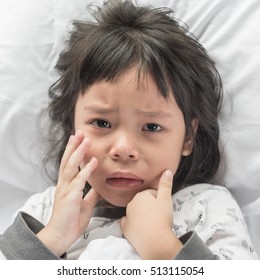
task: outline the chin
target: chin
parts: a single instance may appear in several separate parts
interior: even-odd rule
[[[123,208],[127,207],[128,203],[132,200],[132,198],[128,199],[119,199],[111,198],[113,199],[108,198],[106,199],[104,199],[104,204],[102,205],[107,206],[123,207],[125,207]]]
[[[117,207],[122,207],[126,208],[129,202],[124,202],[110,201],[112,202],[107,202],[111,205]]]

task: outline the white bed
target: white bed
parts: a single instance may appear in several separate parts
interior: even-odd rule
[[[11,221],[12,215],[24,202],[31,194],[44,190],[48,186],[52,184],[51,180],[42,171],[42,159],[47,147],[42,138],[43,133],[39,129],[38,123],[40,112],[46,105],[48,101],[47,94],[48,87],[55,81],[56,75],[53,69],[72,19],[84,16],[86,5],[90,3],[101,3],[101,1],[77,0],[0,0],[0,7],[0,233],[4,230]],[[260,256],[260,109],[260,0],[199,0],[156,0],[139,0],[140,3],[146,2],[158,6],[168,6],[175,10],[175,16],[187,24],[192,32],[201,42],[216,62],[224,83],[224,101],[220,117],[221,133],[220,147],[222,154],[221,168],[213,182],[224,185],[230,189],[242,208],[255,248]],[[52,163],[48,167],[52,170]]]

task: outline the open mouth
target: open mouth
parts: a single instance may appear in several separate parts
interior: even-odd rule
[[[141,178],[130,172],[124,172],[118,171],[111,174],[107,177],[106,182],[107,184],[113,187],[122,188],[138,188],[142,186],[144,182],[145,181]]]
[[[111,178],[107,178],[106,181],[107,184],[113,187],[122,188],[136,188],[140,187],[143,183],[144,181],[141,179],[123,178],[124,177],[120,178],[110,177]]]

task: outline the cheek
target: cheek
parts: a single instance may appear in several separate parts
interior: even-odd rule
[[[174,150],[162,150],[160,155],[158,156],[157,165],[164,169],[162,171],[169,169],[175,174],[176,171],[179,165],[180,160],[182,155],[181,154],[181,149],[178,149]]]
[[[93,157],[97,158],[98,162],[99,165],[102,161],[102,153],[100,147],[101,146],[97,145],[94,145],[92,142],[90,149],[88,149],[85,153],[85,154],[82,164],[85,166],[91,159]],[[98,146],[99,146],[98,148],[97,146]]]

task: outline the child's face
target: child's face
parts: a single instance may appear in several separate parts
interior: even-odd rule
[[[91,175],[89,183],[105,200],[116,206],[126,206],[138,192],[149,188],[157,189],[160,176],[164,170],[169,169],[175,174],[181,157],[191,154],[192,146],[190,139],[186,139],[184,119],[181,111],[178,107],[171,92],[168,100],[163,98],[150,75],[143,76],[140,86],[138,87],[135,68],[131,68],[120,76],[118,80],[111,82],[102,81],[94,83],[84,94],[79,96],[75,110],[75,130],[81,130],[87,138],[91,139],[91,148],[86,153],[82,167],[94,156],[98,159],[98,166]]]

